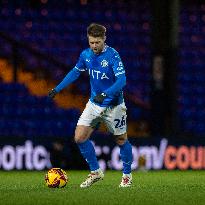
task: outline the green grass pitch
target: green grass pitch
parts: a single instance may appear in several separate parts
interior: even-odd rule
[[[97,183],[91,187],[86,189],[80,189],[79,184],[84,180],[88,173],[88,171],[67,171],[69,181],[66,187],[61,189],[51,189],[46,187],[44,183],[44,176],[47,171],[9,171],[11,172],[0,171],[0,204],[5,205],[9,204],[22,205],[40,205],[38,204],[47,205],[57,204],[59,205],[63,204],[90,205],[108,205],[106,204],[117,205],[150,205],[154,204],[159,205],[176,205],[174,204],[183,205],[205,205],[205,171],[157,171],[141,172],[133,171],[133,186],[130,188],[118,188],[121,177],[121,173],[118,171],[106,171],[104,180]]]

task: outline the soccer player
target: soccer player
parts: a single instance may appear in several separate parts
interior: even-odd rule
[[[91,92],[91,96],[83,112],[78,121],[74,139],[78,146],[81,153],[87,162],[91,172],[86,179],[80,186],[81,188],[85,188],[102,179],[103,179],[104,175],[98,163],[93,145],[89,139],[96,126],[101,122],[105,123],[109,131],[113,134],[116,141],[120,148],[120,154],[123,165],[123,173],[121,182],[119,187],[127,187],[131,186],[132,182],[131,166],[132,162],[132,148],[127,138],[126,111],[126,107],[124,102],[122,89],[126,83],[126,79],[124,67],[118,52],[114,49],[105,44],[106,36],[106,28],[102,25],[93,23],[88,26],[87,31],[87,35],[89,44],[89,48],[85,49],[80,55],[79,59],[75,67],[68,73],[60,84],[49,92],[49,97],[54,98],[57,93],[77,79],[80,76],[81,72],[88,71],[90,78]]]

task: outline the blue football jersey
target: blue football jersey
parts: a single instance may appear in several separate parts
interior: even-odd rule
[[[90,48],[86,49],[81,53],[78,61],[75,67],[74,68],[81,72],[87,71],[89,73],[90,79],[91,91],[91,95],[90,100],[94,103],[93,98],[98,94],[100,94],[110,87],[115,83],[116,79],[122,75],[125,75],[125,70],[123,64],[119,55],[117,51],[114,49],[106,45],[103,51],[99,54],[95,54]],[[112,105],[117,105],[122,103],[123,101],[123,93],[121,89],[119,92],[115,93],[112,95],[107,96],[103,102],[104,103],[99,106],[106,107]]]

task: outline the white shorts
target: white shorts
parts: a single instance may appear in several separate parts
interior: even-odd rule
[[[112,107],[101,107],[95,104],[90,101],[88,101],[85,108],[78,121],[77,125],[81,125],[88,126],[95,128],[100,122],[104,122],[110,132],[115,135],[120,135],[126,133],[127,129],[127,125],[126,120],[127,117],[126,112],[127,109],[124,102],[122,104]]]

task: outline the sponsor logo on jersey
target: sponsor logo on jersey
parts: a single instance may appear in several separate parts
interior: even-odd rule
[[[119,66],[123,66],[122,62],[120,60],[119,65]]]
[[[98,71],[99,70],[96,70],[92,69],[94,70],[89,69],[89,75],[92,76],[93,79],[98,79],[96,80],[101,79],[101,80],[105,79],[109,79],[109,78],[106,74],[106,73]]]
[[[124,69],[123,66],[122,62],[120,61],[118,65],[120,67],[117,67],[118,72],[119,71]]]

